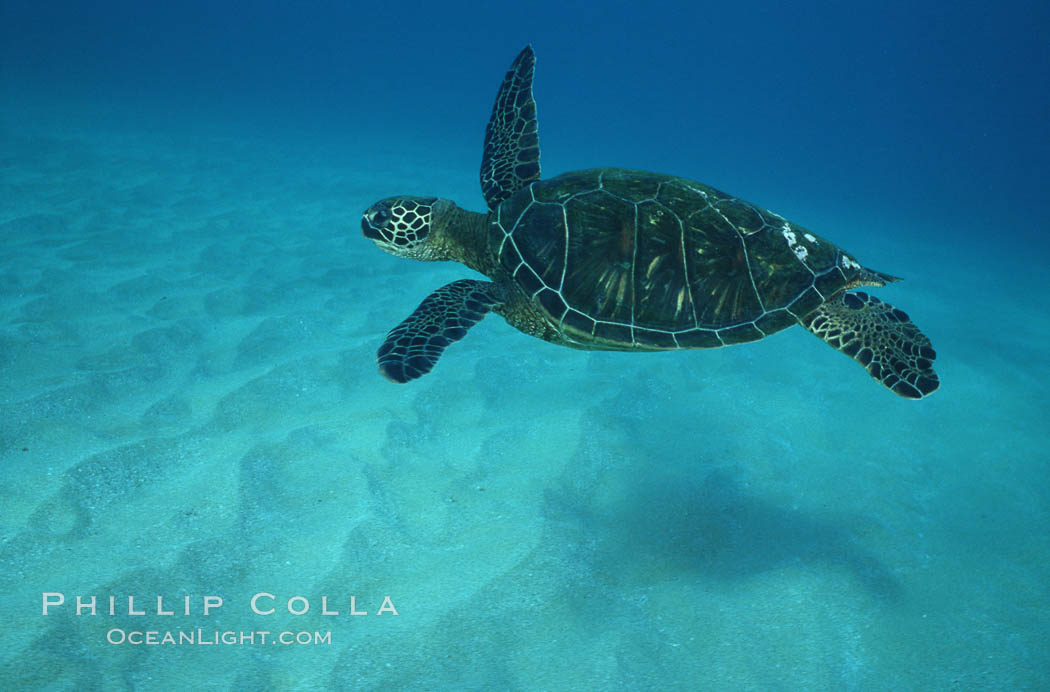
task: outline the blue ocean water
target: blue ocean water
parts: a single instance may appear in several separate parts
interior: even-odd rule
[[[0,613],[0,687],[7,689],[217,689],[826,690],[1043,689],[1050,668],[1047,407],[1050,151],[1050,7],[1039,2],[971,3],[524,3],[480,9],[473,4],[241,3],[29,3],[0,3]],[[869,266],[906,279],[873,292],[909,313],[937,348],[941,390],[921,402],[901,400],[800,328],[735,348],[657,354],[595,353],[560,348],[519,334],[495,316],[480,323],[423,379],[398,387],[376,374],[375,353],[385,334],[435,288],[473,273],[458,264],[410,262],[381,253],[360,234],[360,213],[376,199],[398,193],[438,195],[482,211],[478,177],[483,132],[500,79],[519,49],[530,42],[538,56],[536,86],[544,177],[597,165],[644,169],[691,177],[774,210],[846,248]]]

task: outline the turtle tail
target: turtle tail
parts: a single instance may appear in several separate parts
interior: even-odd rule
[[[862,267],[859,271],[858,276],[849,283],[846,288],[847,290],[863,286],[883,286],[889,283],[894,283],[902,280],[902,278],[867,268]]]

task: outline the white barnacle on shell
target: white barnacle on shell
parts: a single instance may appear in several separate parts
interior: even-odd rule
[[[818,244],[816,237],[812,235],[812,234],[808,232],[804,234],[804,238],[811,243],[816,244]]]
[[[788,246],[800,261],[804,261],[808,256],[808,249],[798,241],[796,234],[792,230],[786,221],[781,228],[781,233],[787,242]]]
[[[851,269],[860,269],[862,266],[858,263],[851,257],[847,255],[843,254],[842,257],[842,264],[844,268]]]

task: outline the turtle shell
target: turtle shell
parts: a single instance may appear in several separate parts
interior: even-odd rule
[[[673,176],[618,169],[591,169],[531,183],[503,202],[492,216],[490,241],[501,265],[567,341],[589,348],[632,349],[667,349],[714,347],[755,340],[794,324],[859,275],[860,265],[830,242],[766,210],[699,183]]]

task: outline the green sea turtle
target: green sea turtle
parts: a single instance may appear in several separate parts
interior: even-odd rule
[[[865,267],[829,241],[762,208],[691,180],[663,174],[608,168],[572,172],[547,180],[540,180],[537,111],[531,90],[536,56],[528,45],[515,59],[500,88],[485,135],[480,181],[489,213],[468,212],[445,199],[401,195],[383,199],[364,211],[362,232],[387,253],[422,260],[456,260],[491,280],[461,279],[435,290],[412,314],[390,332],[378,352],[380,373],[399,384],[429,373],[446,347],[493,310],[521,332],[561,345],[594,350],[649,351],[718,347],[754,341],[797,323],[860,363],[876,380],[899,395],[917,400],[934,392],[940,384],[932,366],[936,354],[929,341],[902,311],[854,288],[883,285],[899,279]]]

